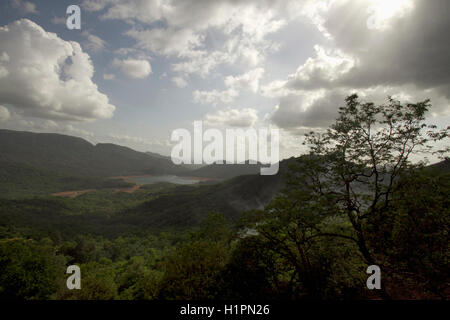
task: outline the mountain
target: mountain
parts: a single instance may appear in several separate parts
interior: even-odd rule
[[[438,174],[446,174],[450,173],[450,158],[447,158],[442,161],[428,166],[427,168],[430,172]]]
[[[23,132],[8,130],[0,130],[0,161],[10,163],[18,163],[27,165],[38,169],[65,174],[80,176],[113,176],[147,174],[177,174],[187,171],[186,168],[173,164],[169,158],[158,155],[139,152],[126,147],[108,143],[101,143],[94,145],[84,139],[60,134]]]

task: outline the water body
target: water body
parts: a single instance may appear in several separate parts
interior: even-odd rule
[[[162,175],[160,176],[146,176],[132,177],[128,177],[127,180],[128,180],[135,183],[144,185],[145,184],[152,184],[162,182],[166,182],[175,184],[186,185],[195,184],[205,179],[203,179],[198,178],[198,179],[191,177],[183,177],[172,175]]]

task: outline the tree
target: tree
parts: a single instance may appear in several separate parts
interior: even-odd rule
[[[44,239],[39,242],[18,238],[0,240],[0,299],[48,299],[58,286],[58,282],[62,277],[64,270],[64,258],[55,254],[55,249],[52,242],[48,239]]]
[[[424,160],[412,164],[411,155],[436,153],[442,155],[449,150],[434,150],[432,144],[448,137],[448,128],[440,131],[434,126],[424,124],[426,112],[431,108],[429,101],[403,104],[389,97],[387,105],[377,106],[372,102],[362,103],[355,94],[346,98],[346,106],[339,108],[339,115],[335,123],[324,132],[311,132],[306,135],[305,143],[310,149],[309,154],[301,157],[291,168],[286,189],[261,213],[257,230],[264,237],[294,266],[307,287],[317,287],[321,277],[317,272],[317,256],[314,247],[322,246],[325,238],[339,239],[352,246],[360,253],[362,261],[368,265],[377,264],[381,266],[383,261],[378,258],[368,240],[370,233],[370,221],[384,221],[389,215],[396,200],[396,196],[406,180],[402,178],[425,164]]]
[[[389,283],[396,283],[389,288],[400,298],[407,299],[419,299],[440,298],[444,299],[450,297],[450,252],[448,248],[450,241],[449,231],[450,227],[450,174],[446,171],[433,173],[428,170],[416,170],[404,178],[398,191],[394,196],[390,210],[386,218],[381,220],[376,216],[369,218],[368,224],[369,238],[369,243],[375,254],[391,277]]]
[[[178,247],[169,255],[165,264],[165,271],[161,286],[160,297],[164,299],[187,300],[203,300],[214,299],[217,295],[220,288],[218,281],[222,271],[225,267],[229,257],[228,249],[221,243],[212,243],[204,241],[193,241],[185,243]]]
[[[198,230],[189,235],[189,239],[175,247],[173,251],[169,253],[164,264],[165,268],[164,276],[161,285],[160,298],[166,299],[199,300],[212,299],[217,298],[223,287],[221,277],[230,257],[230,246],[233,233],[222,214],[212,213],[202,221]]]
[[[375,258],[368,248],[364,228],[364,222],[368,217],[377,215],[382,218],[389,210],[393,196],[402,184],[397,182],[400,177],[416,168],[423,166],[424,162],[412,163],[410,157],[414,154],[426,154],[432,152],[433,146],[429,143],[447,138],[449,128],[436,133],[436,126],[429,126],[424,123],[426,113],[431,106],[428,100],[414,104],[408,103],[404,105],[390,97],[387,105],[376,106],[373,102],[362,103],[355,94],[346,98],[346,106],[340,108],[337,122],[323,134],[312,132],[306,136],[306,143],[310,148],[310,158],[302,163],[303,167],[301,172],[308,184],[310,195],[317,200],[325,199],[333,204],[339,213],[346,215],[353,228],[360,252],[367,264],[376,264]],[[318,157],[323,159],[312,164],[310,160]],[[428,132],[423,131],[428,128]]]
[[[159,292],[161,279],[163,274],[161,271],[150,268],[143,256],[135,256],[124,262],[123,268],[115,280],[118,284],[119,298],[122,299],[149,300],[157,298]]]

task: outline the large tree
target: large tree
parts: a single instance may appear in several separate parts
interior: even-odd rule
[[[301,157],[291,169],[286,189],[261,213],[258,228],[259,234],[263,237],[292,264],[306,286],[317,287],[318,276],[317,265],[321,260],[317,258],[317,246],[325,247],[324,239],[331,239],[340,245],[343,240],[349,248],[354,247],[366,265],[383,265],[383,261],[379,259],[369,240],[374,221],[381,222],[388,218],[400,190],[404,190],[404,181],[409,181],[403,178],[424,165],[419,156],[425,154],[443,155],[449,149],[437,150],[438,142],[448,137],[448,128],[440,131],[434,126],[425,124],[425,115],[431,106],[429,101],[403,104],[389,97],[386,105],[376,105],[371,102],[361,102],[356,94],[346,97],[346,105],[340,108],[337,120],[330,128],[323,132],[311,132],[306,135],[305,144],[309,146],[309,154]]]

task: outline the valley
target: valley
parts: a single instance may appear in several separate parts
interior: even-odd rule
[[[286,250],[295,250],[296,245],[280,246],[283,241],[295,236],[289,227],[314,224],[317,216],[306,209],[295,209],[298,203],[295,199],[307,191],[308,178],[293,185],[291,179],[309,172],[298,168],[299,164],[322,162],[306,156],[281,160],[278,175],[266,176],[258,175],[259,165],[253,166],[245,163],[229,166],[216,164],[192,168],[185,166],[174,168],[168,158],[154,154],[142,153],[115,145],[101,146],[102,152],[98,153],[96,147],[77,138],[55,135],[17,132],[0,130],[0,149],[6,153],[0,153],[0,257],[15,257],[11,263],[21,270],[28,264],[44,263],[49,276],[37,292],[33,289],[35,284],[26,280],[12,283],[0,296],[20,295],[29,298],[74,299],[207,299],[211,295],[222,298],[265,297],[267,292],[275,292],[278,297],[289,297],[284,289],[274,288],[269,279],[272,275],[258,274],[265,271],[280,275],[276,281],[285,281],[285,285],[299,286],[299,295],[293,298],[303,298],[303,292],[315,292],[318,288],[306,289],[300,285],[283,279],[296,275],[283,255]],[[343,288],[352,288],[346,297],[378,299],[377,294],[364,291],[358,283],[366,276],[357,249],[351,242],[343,242],[340,238],[325,237],[320,243],[327,256],[337,260],[352,272],[351,282],[337,284]],[[412,181],[405,185],[414,189],[414,183],[435,185],[422,195],[415,195],[418,207],[426,203],[432,219],[444,219],[439,223],[433,222],[433,228],[445,227],[447,215],[439,216],[446,198],[449,164],[447,160],[425,168],[425,180]],[[78,292],[70,292],[58,283],[65,281],[64,267],[69,264],[79,265],[84,275],[83,283],[91,289]],[[352,230],[339,214],[311,227],[329,234],[342,233],[344,237],[351,238]],[[63,146],[74,144],[69,149],[83,146],[71,161],[65,161],[67,147],[54,147],[56,140]],[[341,297],[341,293],[320,291],[322,297]],[[49,159],[60,159],[55,171],[48,163]],[[220,292],[216,292],[216,281],[225,281]],[[385,245],[380,235],[375,233],[376,241]],[[187,272],[187,276],[180,275],[179,267]],[[214,280],[210,285],[204,282],[209,277]],[[37,151],[45,146],[45,155]],[[15,139],[21,140],[20,144],[12,145]],[[435,244],[444,245],[440,237]],[[401,226],[409,221],[398,220]],[[185,284],[186,278],[195,283]],[[354,190],[363,190],[356,184]],[[281,210],[278,217],[271,216]],[[338,272],[335,277],[345,277]],[[261,219],[269,224],[260,224]],[[102,168],[94,172],[92,168]]]

